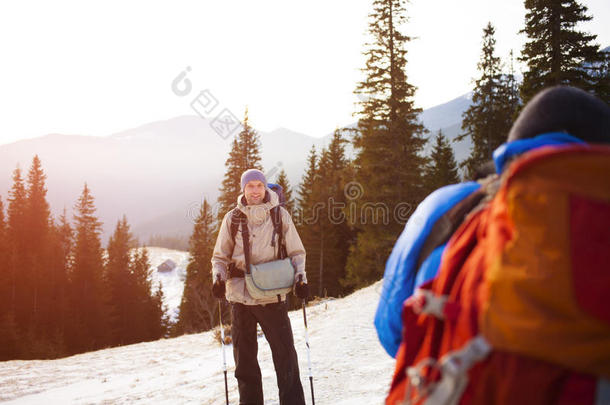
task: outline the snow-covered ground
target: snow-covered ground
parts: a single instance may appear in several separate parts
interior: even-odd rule
[[[0,363],[0,403],[13,404],[225,404],[221,349],[212,332],[103,350],[57,360],[37,361],[12,361]],[[316,403],[340,405],[365,404],[381,404],[388,389],[394,361],[381,349],[372,323],[381,285],[377,283],[342,299],[331,300],[309,307],[307,311]],[[264,337],[259,337],[259,359],[261,366],[266,404],[278,404],[276,381],[270,350]],[[307,370],[307,362],[302,311],[290,312],[307,404],[311,403]],[[231,347],[227,345],[227,357],[229,364],[229,397],[231,405],[238,403],[237,385],[233,375],[234,368]]]
[[[164,296],[164,302],[168,314],[172,322],[176,322],[178,318],[180,304],[183,292],[186,275],[186,270],[190,256],[188,252],[181,251],[157,247],[146,247],[149,257],[149,261],[151,266],[150,271],[152,283],[152,291],[156,291],[158,284],[161,283]],[[169,258],[177,265],[172,271],[166,272],[158,272],[156,267]]]

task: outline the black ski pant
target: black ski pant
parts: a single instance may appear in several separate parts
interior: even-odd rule
[[[303,390],[300,379],[297,356],[294,344],[291,326],[287,311],[286,302],[261,305],[245,305],[233,302],[231,309],[232,321],[231,331],[235,364],[235,376],[238,381],[240,400],[240,405],[264,405],[261,374],[257,358],[258,345],[257,340],[257,322],[260,326],[270,346],[276,373],[281,405],[305,405]]]

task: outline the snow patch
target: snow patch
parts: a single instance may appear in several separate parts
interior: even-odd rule
[[[166,305],[167,313],[173,323],[178,320],[179,308],[181,301],[184,288],[184,283],[186,279],[186,270],[190,255],[188,252],[181,251],[157,247],[146,247],[149,257],[151,281],[153,294],[157,290],[159,283],[161,283],[164,296],[164,304]],[[176,267],[172,270],[167,272],[157,272],[157,266],[169,259],[176,263]]]

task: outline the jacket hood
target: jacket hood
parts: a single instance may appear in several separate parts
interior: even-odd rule
[[[575,143],[584,143],[584,141],[569,134],[561,132],[555,132],[553,133],[545,133],[532,138],[513,140],[499,146],[493,153],[493,158],[497,173],[500,174],[503,172],[507,165],[513,158],[530,150],[545,146],[556,146],[567,145]]]

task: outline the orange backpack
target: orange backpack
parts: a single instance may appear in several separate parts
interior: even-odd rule
[[[605,299],[610,297],[610,147],[573,145],[540,148],[525,154],[510,165],[503,178],[500,189],[491,202],[478,211],[471,214],[451,238],[444,252],[437,278],[419,288],[405,303],[403,310],[403,340],[398,353],[395,373],[386,404],[481,404],[610,403],[610,303]]]

